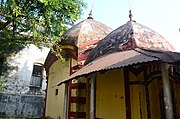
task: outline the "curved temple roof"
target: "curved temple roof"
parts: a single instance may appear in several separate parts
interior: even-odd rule
[[[165,62],[174,64],[179,65],[180,63],[180,53],[174,52],[175,50],[172,45],[167,42],[164,38],[154,31],[144,26],[133,21],[129,21],[129,22],[120,27],[113,31],[102,40],[90,53],[85,63],[88,64],[84,66],[84,67],[73,74],[68,78],[58,84],[59,85],[60,85],[69,81],[77,78],[84,75],[89,75],[95,72],[120,68],[131,65],[139,64],[143,63],[160,62]]]
[[[88,17],[88,18],[80,22],[76,25],[74,26],[64,33],[63,37],[68,40],[65,42],[68,42],[73,45],[77,45],[78,47],[85,43],[89,41],[96,40],[100,40],[102,39],[112,31],[113,30],[109,27],[105,25],[104,24],[94,20],[93,19],[92,17]]]
[[[168,51],[175,51],[175,49],[172,45],[168,43],[168,41],[164,39],[164,38],[154,31],[147,27],[135,22],[136,21],[130,21],[113,31],[102,40],[90,53],[86,60],[85,64],[86,64],[98,58],[99,57],[115,52],[127,50],[136,48],[137,47],[146,49],[146,48],[150,49],[154,49]]]
[[[97,44],[101,40],[106,36],[112,31],[112,28],[109,27],[104,24],[97,21],[93,20],[91,12],[90,11],[89,17],[86,19],[80,22],[72,27],[63,34],[63,37],[66,39],[59,42],[59,45],[66,45],[68,44],[73,46],[77,46],[78,48],[78,56],[79,54],[82,56],[77,59],[83,60],[88,56],[86,56],[87,54],[86,53],[84,57],[84,55],[82,54],[88,50],[90,50],[89,51],[94,48]],[[52,56],[53,54],[54,53],[50,52],[49,53],[44,64],[46,70],[57,60],[56,56]]]
[[[83,65],[85,60],[87,57],[89,53],[99,42],[101,40],[111,32],[112,30],[111,28],[97,21],[93,20],[91,12],[90,11],[89,17],[71,28],[63,34],[63,37],[67,40],[62,41],[62,43],[74,45],[78,47],[78,55],[77,60],[78,58],[78,63],[79,65]]]
[[[164,38],[154,31],[147,27],[137,23],[134,21],[132,21],[132,15],[130,10],[130,21],[113,31],[102,40],[101,41],[90,53],[87,58],[85,64],[85,66],[73,74],[68,78],[64,80],[58,84],[56,85],[60,85],[69,81],[85,75],[89,75],[93,73],[101,71],[114,69],[137,64],[153,63],[157,63],[164,62],[173,64],[180,65],[180,53],[174,52],[175,48],[170,44]]]

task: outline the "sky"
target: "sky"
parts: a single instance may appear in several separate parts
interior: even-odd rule
[[[92,12],[94,20],[101,22],[114,29],[115,29],[128,22],[129,20],[129,12],[130,8],[132,10],[133,20],[152,29],[158,33],[162,36],[170,43],[175,47],[178,52],[180,52],[180,30],[179,32],[180,24],[180,0],[85,0],[83,1],[87,3],[87,8],[82,12],[84,12],[81,19],[80,20],[86,19],[91,9],[94,11]]]

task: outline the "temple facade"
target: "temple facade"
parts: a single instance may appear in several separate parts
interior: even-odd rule
[[[166,41],[163,37],[151,29],[132,20],[132,16],[130,13],[130,21],[108,34],[89,54],[85,62],[85,66],[58,84],[60,86],[65,85],[69,90],[72,82],[85,81],[87,91],[83,93],[86,97],[84,103],[85,107],[78,105],[80,112],[75,116],[90,119],[176,119],[180,118],[180,104],[179,106],[180,94],[179,78],[180,76],[180,53],[176,52],[173,46]],[[70,108],[68,107],[69,103],[65,102],[64,114],[68,116],[69,115],[68,111]],[[84,115],[80,111],[84,109],[88,112]],[[80,88],[79,90],[79,95],[83,94]],[[65,94],[69,95],[69,91],[65,91]],[[65,96],[65,100],[69,100],[69,97]]]
[[[61,85],[62,86],[57,86],[57,84],[65,79],[80,69],[84,66],[84,63],[91,50],[108,34],[113,30],[109,27],[93,19],[90,11],[89,17],[75,25],[64,33],[62,41],[57,44],[54,45],[54,49],[50,51],[48,55],[44,64],[47,76],[47,84],[45,109],[45,113],[44,117],[51,118],[60,119],[65,118],[63,119],[72,118],[85,118],[87,113],[86,109],[85,108],[86,96],[82,94],[87,91],[86,85],[86,81],[71,82],[69,86]],[[66,97],[70,97],[67,100]],[[68,114],[65,114],[66,110]],[[66,93],[64,92],[68,92],[68,94]]]

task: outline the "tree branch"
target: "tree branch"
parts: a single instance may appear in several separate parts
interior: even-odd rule
[[[6,29],[6,25],[7,26],[12,22],[9,20],[6,22],[5,22],[1,20],[0,21],[0,22],[4,24],[1,26],[0,27],[0,31],[4,29],[5,27]]]

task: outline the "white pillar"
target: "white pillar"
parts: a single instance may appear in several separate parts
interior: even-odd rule
[[[95,105],[96,101],[95,103],[96,97],[96,73],[92,75],[91,82],[90,96],[90,119],[95,119]]]
[[[62,119],[67,119],[67,112],[68,108],[67,110],[68,106],[68,89],[69,83],[65,83],[65,87],[64,96],[64,112],[63,110],[64,114],[64,118]]]
[[[171,91],[169,77],[169,73],[168,69],[169,67],[167,63],[162,63],[161,66],[161,71],[162,77],[163,87],[164,101],[165,109],[165,113],[166,119],[174,119],[174,117],[172,103]]]

